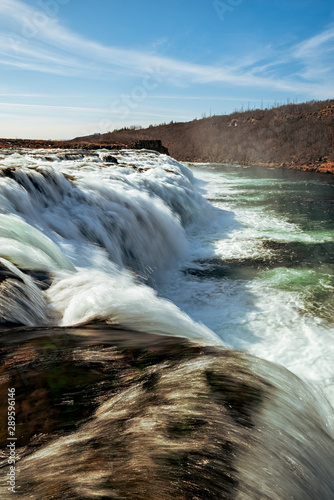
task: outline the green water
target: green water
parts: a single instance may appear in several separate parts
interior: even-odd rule
[[[182,276],[174,276],[169,295],[183,310],[215,331],[229,345],[283,365],[325,392],[330,400],[334,401],[334,176],[259,167],[240,167],[212,164],[194,166],[193,171],[205,196],[219,209],[216,222],[200,235],[193,236],[193,259],[182,264]]]

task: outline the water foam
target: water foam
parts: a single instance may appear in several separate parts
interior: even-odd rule
[[[187,241],[185,229],[213,217],[212,208],[196,189],[192,172],[186,167],[166,156],[148,152],[124,151],[115,153],[116,159],[112,165],[105,162],[103,150],[98,156],[70,155],[54,151],[43,157],[43,151],[7,155],[1,162],[0,177],[0,193],[3,213],[0,217],[1,255],[23,271],[47,271],[54,279],[54,283],[46,293],[37,289],[40,300],[48,304],[47,325],[51,319],[64,327],[97,319],[122,325],[141,331],[200,338],[210,344],[222,344],[221,340],[209,329],[195,323],[170,302],[161,298],[147,285],[156,286],[175,262],[187,252]],[[17,315],[13,300],[11,321],[30,325],[32,320],[29,315],[25,319],[19,307]],[[37,313],[35,325],[46,324]]]
[[[206,189],[207,198],[214,201],[215,206],[223,210],[233,210],[234,219],[220,215],[220,224],[206,228],[206,235],[201,234],[191,239],[192,256],[180,263],[179,269],[161,291],[196,321],[201,321],[220,336],[226,344],[236,349],[241,349],[284,366],[303,378],[315,384],[319,390],[324,390],[330,401],[334,404],[333,331],[333,279],[332,268],[325,263],[327,247],[326,242],[332,241],[333,234],[315,223],[311,230],[306,230],[278,205],[279,210],[267,209],[267,202],[262,202],[254,206],[258,185],[260,193],[264,185],[269,193],[280,185],[277,179],[254,180],[238,173],[219,168],[214,172],[210,167],[203,170],[193,168],[201,182],[202,190]],[[247,185],[250,186],[247,205]],[[244,198],[240,200],[240,191],[244,192]],[[306,189],[303,183],[300,189]]]

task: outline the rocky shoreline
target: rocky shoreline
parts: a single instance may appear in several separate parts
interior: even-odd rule
[[[165,154],[169,154],[168,149],[162,145],[161,140],[140,140],[129,143],[113,143],[103,142],[99,143],[81,142],[59,141],[30,140],[28,139],[0,139],[0,150],[3,149],[57,149],[90,150],[96,150],[105,149],[110,150],[133,149],[148,149]],[[228,164],[259,166],[263,167],[280,168],[330,174],[334,174],[334,162],[324,158],[307,163],[299,163],[294,160],[290,162],[266,162],[234,161],[230,158],[209,159],[206,157],[193,157],[186,156],[177,158],[179,161],[183,161],[191,163],[200,163],[208,162]]]
[[[279,168],[289,170],[298,170],[306,172],[314,172],[326,174],[334,174],[334,162],[321,160],[310,163],[299,163],[294,161],[288,162],[260,162],[234,161],[223,159],[218,160],[220,161],[212,161],[212,163],[218,163],[236,165],[252,166],[256,166],[270,168]],[[186,161],[190,163],[207,163],[209,160],[201,158],[197,158],[194,160],[184,159],[179,159],[179,161]]]
[[[105,149],[110,150],[133,149],[148,149],[165,154],[169,154],[167,148],[163,146],[160,140],[139,140],[126,143],[117,142],[113,143],[105,142],[98,143],[81,141],[33,140],[27,139],[0,139],[0,149],[59,149],[92,150]]]

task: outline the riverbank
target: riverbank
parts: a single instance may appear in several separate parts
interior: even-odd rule
[[[73,142],[111,143],[120,142],[128,144],[136,140],[145,140],[160,139],[172,157],[179,161],[194,162],[207,162],[276,167],[328,173],[334,173],[334,99],[297,104],[290,104],[270,109],[262,109],[250,110],[185,122],[164,124],[149,127],[145,129],[132,127],[101,134],[75,138]]]
[[[18,139],[17,139],[5,138],[0,140],[0,149],[111,149],[122,149],[128,147],[124,144],[116,143],[117,144],[103,143],[98,143],[90,142],[85,143],[84,141],[78,142],[47,140]]]
[[[165,154],[169,154],[168,149],[163,146],[160,140],[139,140],[122,143],[115,141],[114,143],[106,142],[72,141],[41,140],[19,139],[0,139],[0,149],[64,149],[87,150],[93,150],[104,149],[111,150],[134,149],[147,149],[159,152]]]
[[[104,149],[111,150],[134,149],[143,149],[142,143],[147,141],[136,141],[137,145],[132,143],[128,144],[112,143],[103,142],[99,143],[79,142],[57,141],[30,140],[26,139],[0,139],[0,149],[29,149],[33,150],[38,149],[51,149],[95,150]],[[314,161],[307,163],[297,162],[293,160],[289,162],[266,162],[234,161],[230,157],[226,158],[220,157],[219,159],[212,161],[216,163],[257,166],[264,167],[289,169],[314,172],[318,172],[328,174],[334,174],[334,162],[330,161],[326,158],[322,160]],[[206,156],[192,157],[182,155],[177,160],[192,163],[200,163],[209,161]],[[168,149],[163,146],[160,141],[154,141],[160,143],[161,147],[156,147],[152,144],[147,148],[168,154]],[[166,151],[161,151],[162,147]]]

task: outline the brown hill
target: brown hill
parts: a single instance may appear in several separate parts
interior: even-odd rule
[[[271,109],[253,110],[180,123],[171,123],[138,130],[124,129],[103,134],[77,138],[73,142],[116,143],[129,144],[139,140],[161,139],[163,145],[168,148],[170,155],[179,160],[263,165],[321,171],[334,173],[334,99],[326,101],[315,101],[299,104],[289,104]]]

